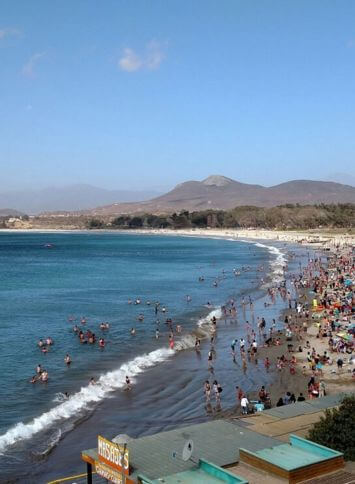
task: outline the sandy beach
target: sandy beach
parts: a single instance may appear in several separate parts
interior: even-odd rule
[[[325,230],[313,231],[284,231],[256,229],[219,229],[215,228],[199,229],[196,228],[192,229],[160,229],[134,230],[138,233],[149,233],[157,235],[179,235],[203,237],[214,237],[231,238],[239,240],[247,239],[254,240],[262,240],[275,241],[287,243],[294,243],[311,246],[315,248],[321,247],[325,249],[338,246],[343,247],[350,247],[355,245],[355,236],[352,234],[348,234],[343,231],[340,233],[333,233]]]
[[[72,232],[105,233],[132,233],[158,235],[173,235],[203,237],[211,237],[232,238],[238,240],[248,239],[253,240],[263,240],[302,244],[306,246],[308,245],[315,248],[322,247],[326,249],[333,247],[350,247],[355,245],[355,235],[351,233],[346,233],[345,230],[338,231],[320,230],[297,230],[289,231],[258,229],[229,229],[207,228],[200,229],[196,228],[190,229],[130,229],[124,230],[120,229],[110,230],[106,229],[94,230],[86,230],[68,227],[69,228],[26,228],[26,224],[21,224],[12,228],[0,228],[0,233],[12,233],[16,232],[31,233],[68,233]]]

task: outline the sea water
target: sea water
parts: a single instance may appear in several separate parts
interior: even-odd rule
[[[283,277],[284,256],[278,247],[223,239],[140,235],[125,233],[0,233],[0,353],[2,364],[2,384],[0,388],[0,453],[4,455],[19,448],[24,449],[54,426],[58,440],[73,419],[85,418],[86,412],[91,411],[125,385],[125,375],[129,376],[134,386],[137,377],[144,378],[149,369],[176,357],[176,353],[194,345],[194,329],[210,321],[212,310],[218,317],[221,305],[230,297],[240,300],[244,294],[260,295],[261,278],[266,279],[269,273],[277,281]],[[102,350],[97,345],[81,344],[72,330],[75,323],[85,332],[88,328],[107,343]],[[174,351],[168,347],[169,328],[165,323],[166,318],[172,318],[174,327],[179,323],[183,329],[181,335],[177,337]],[[38,363],[49,372],[49,380],[47,384],[29,382]],[[42,353],[37,344],[38,340],[49,336],[55,341],[46,354]],[[99,324],[104,321],[110,324],[109,331],[100,331]],[[68,352],[73,363],[68,367],[63,361]],[[155,314],[155,302],[166,309]],[[91,377],[98,381],[99,385],[88,385]],[[159,340],[154,337],[157,326],[160,332]],[[140,314],[144,314],[144,322],[137,321]],[[64,396],[65,391],[71,395],[68,401]],[[130,333],[131,328],[137,329],[134,336]],[[82,317],[86,319],[86,325],[81,324]],[[137,298],[141,304],[133,304]]]

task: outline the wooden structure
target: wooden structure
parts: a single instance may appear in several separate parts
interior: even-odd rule
[[[239,449],[240,461],[271,474],[287,479],[290,484],[295,484],[299,482],[336,471],[344,467],[344,461],[343,454],[294,435],[290,435],[290,443],[279,445],[253,452],[243,448]]]

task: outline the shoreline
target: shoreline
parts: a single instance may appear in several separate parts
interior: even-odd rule
[[[277,393],[284,392],[285,386],[289,382],[290,378],[286,373],[287,369],[283,371],[279,379],[284,381],[278,382],[278,372],[273,368],[270,372],[271,381],[267,383],[267,388],[272,392],[273,396],[273,405],[274,407],[276,402],[275,399]],[[194,230],[193,233],[184,231],[170,231],[164,234],[165,235],[186,236],[208,237],[216,237],[215,233],[211,233],[211,231],[204,231],[197,233]],[[295,385],[295,387],[303,389],[306,381],[308,377],[304,378],[298,371],[296,375],[292,376],[293,381],[292,385]],[[224,418],[223,412],[231,412],[232,410],[230,406],[228,406],[221,412],[216,412],[215,414],[207,416],[203,415],[198,418]],[[164,235],[160,231],[155,231],[152,233],[148,233],[147,231],[143,231],[139,232],[135,231],[134,232],[141,235]],[[285,352],[285,348],[286,344],[276,347],[272,347],[271,349],[276,355],[276,352]],[[220,230],[218,231],[218,238],[222,239],[226,238],[230,239],[232,234],[228,231],[221,236]],[[252,365],[248,364],[248,372],[252,371],[251,377],[253,377],[253,372],[258,370]],[[255,382],[255,384],[252,390],[246,392],[252,395],[257,391],[257,387],[258,383]],[[280,309],[277,309],[278,317],[281,321],[284,310]],[[185,424],[184,418],[182,418],[179,424],[176,420],[174,427]],[[250,237],[251,240],[245,241],[244,242],[252,242],[256,243],[262,239],[255,240],[254,237]],[[177,353],[181,353],[178,359],[180,363],[184,359],[181,351]],[[166,367],[172,367],[174,364],[173,360],[167,363]],[[224,340],[228,339],[229,330],[227,333],[225,332],[224,336],[221,335]],[[157,366],[153,371],[154,374],[159,374],[160,370]],[[290,247],[286,250],[289,256],[292,252],[292,247]],[[233,240],[243,242],[243,238],[239,238],[231,239]],[[269,241],[275,240],[280,243],[281,242],[286,242],[273,238],[272,240],[270,237]],[[263,298],[267,297],[267,293],[265,289],[263,289],[264,294]],[[188,418],[190,414],[188,408],[185,413]],[[133,234],[133,231],[122,231],[125,233]],[[260,347],[260,356],[264,351],[264,349]],[[102,231],[95,231],[96,235],[102,233]],[[147,382],[143,383],[143,388],[146,388]],[[314,247],[314,243],[310,246],[318,250],[318,247]],[[106,401],[103,408],[107,407],[108,403]],[[79,430],[78,428],[78,433],[83,432],[82,428]],[[56,454],[57,452],[57,448],[55,448],[53,453]],[[269,349],[265,349],[265,353],[268,354]],[[117,231],[111,231],[108,233],[117,233]],[[272,267],[270,267],[270,273],[268,274],[272,274]],[[258,313],[261,314],[263,310],[258,310]],[[293,241],[286,241],[292,245]],[[303,246],[297,246],[297,248],[302,249]],[[222,348],[225,349],[229,348],[229,343],[228,346]],[[191,358],[193,358],[193,352],[189,352],[191,353]],[[91,233],[94,231],[83,231],[86,232]],[[274,259],[270,257],[270,263]],[[224,320],[220,320],[222,326]],[[164,427],[164,421],[160,424]],[[49,458],[49,462],[51,462],[53,458]],[[99,417],[96,415],[94,419],[95,420]],[[73,438],[71,435],[69,441]],[[198,330],[198,326],[196,326],[196,330]],[[59,452],[63,452],[62,448]],[[40,229],[38,232],[42,232]],[[300,391],[295,389],[294,391]],[[179,417],[182,417],[181,413]],[[75,434],[77,432],[72,432]],[[91,419],[91,416],[88,418]],[[156,422],[159,423],[159,420]],[[221,326],[222,332],[223,330]],[[85,425],[82,427],[86,427]]]
[[[348,246],[355,245],[355,235],[349,234],[344,231],[337,233],[333,233],[326,230],[293,230],[287,231],[263,229],[236,229],[232,228],[228,229],[208,228],[200,229],[196,228],[186,229],[153,229],[149,228],[145,229],[90,229],[70,228],[66,229],[62,228],[1,228],[0,233],[71,233],[116,234],[160,235],[179,236],[206,237],[231,238],[238,240],[244,239],[261,240],[267,240],[288,243],[298,243],[307,246],[328,248],[338,246]]]
[[[156,419],[156,424],[159,426],[155,428],[158,431],[164,428],[173,425],[174,427],[185,424],[190,418],[195,419],[207,419],[212,418],[210,414],[206,415],[206,413],[203,409],[203,403],[204,399],[200,391],[201,382],[207,372],[207,368],[197,359],[194,350],[186,352],[184,351],[177,351],[177,358],[168,358],[164,362],[164,366],[160,368],[160,365],[153,366],[150,370],[150,377],[145,379],[137,376],[137,392],[139,392],[139,397],[137,400],[137,406],[139,402],[146,402],[147,405],[151,405],[154,398],[147,387],[150,386],[149,381],[152,377],[156,381],[160,381],[162,373],[166,371],[177,376],[177,385],[171,385],[167,379],[166,383],[167,387],[162,389],[161,391],[176,394],[176,388],[180,389],[185,379],[192,382],[189,383],[190,392],[192,391],[194,395],[199,395],[194,402],[190,402],[190,396],[183,394],[187,407],[186,409],[181,408],[181,404],[173,399],[171,402],[176,409],[176,415],[170,415],[170,409],[163,410],[163,420],[159,421],[159,415],[156,414],[156,409],[152,408],[145,410],[141,410],[146,414],[146,418],[152,420]],[[228,372],[233,371],[239,382],[239,371],[238,367],[226,368],[226,361],[230,367],[230,355],[229,351],[230,345],[230,339],[234,336],[235,330],[241,331],[242,320],[238,323],[227,319],[227,323],[223,319],[220,321],[221,327],[220,342],[222,349],[218,345],[218,350],[223,358],[217,364],[218,379],[225,380],[223,385],[227,385],[228,379]],[[100,421],[102,409],[108,409],[112,400],[119,402],[118,406],[123,404],[124,407],[128,404],[126,411],[128,412],[131,404],[126,403],[126,395],[120,391],[112,393],[100,403],[101,411],[93,413],[89,412],[87,417],[89,421]],[[59,442],[63,438],[55,436],[52,440],[50,428],[46,434],[50,437],[50,445],[54,445],[53,450],[46,451],[42,454],[49,457],[49,462],[55,465],[55,461],[57,453],[65,453],[65,449]],[[257,385],[263,381],[260,376],[262,372],[260,372],[261,368],[257,368],[253,365],[249,367],[247,379],[248,380],[248,386],[243,386],[247,389],[252,388],[252,381],[258,381]],[[202,343],[201,353],[204,362],[206,357],[205,355],[208,349],[208,338],[211,334],[208,330],[209,323],[207,321],[207,328],[205,325],[199,326],[195,320],[194,331],[206,331],[206,338]],[[84,423],[79,425],[69,432],[64,434],[63,437],[70,440],[76,435],[88,430],[88,426]],[[192,379],[189,374],[182,373],[179,377],[179,366],[187,364],[189,361],[196,374]],[[146,428],[144,422],[137,425],[137,431],[142,432],[154,432],[154,424]],[[230,403],[234,403],[235,399],[233,398],[234,394],[230,391],[231,395],[224,395],[225,408],[230,408]],[[107,422],[103,420],[102,427],[106,432],[109,432]],[[268,257],[269,262],[273,262],[274,258],[271,254]],[[277,319],[280,313],[279,309],[275,308],[274,312],[277,312]],[[132,423],[129,423],[130,432],[133,432]],[[272,274],[272,268],[266,270],[268,274]],[[224,293],[224,302],[228,297],[228,293]],[[179,350],[179,340],[177,340],[176,350]],[[251,287],[246,292],[247,294],[255,288]],[[41,423],[44,417],[39,416],[40,422],[35,422]],[[262,298],[267,294],[264,288]],[[211,310],[208,310],[208,314],[211,318]],[[109,409],[109,415],[115,415]],[[35,435],[35,443],[39,440]],[[208,320],[209,318],[205,316],[203,319]],[[69,405],[70,399],[64,409]],[[193,404],[191,408],[189,408],[190,403]],[[123,419],[123,425],[126,425]],[[120,381],[124,378],[121,376]],[[261,287],[258,286],[257,291]],[[138,354],[138,359],[141,357]],[[270,379],[267,376],[267,381]],[[229,391],[226,388],[225,392]],[[142,388],[143,392],[141,397]],[[32,422],[26,422],[27,424]]]

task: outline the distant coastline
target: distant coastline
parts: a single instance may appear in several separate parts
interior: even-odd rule
[[[125,233],[134,234],[157,235],[205,237],[231,238],[239,240],[248,239],[257,240],[261,239],[289,243],[299,243],[299,244],[324,247],[347,246],[355,245],[355,235],[344,229],[333,230],[287,230],[249,229],[228,229],[206,228],[200,229],[196,228],[186,229],[108,229],[97,229],[99,230],[80,228],[27,228],[1,228],[0,233],[22,232],[25,233],[68,233],[72,232],[103,233]]]

